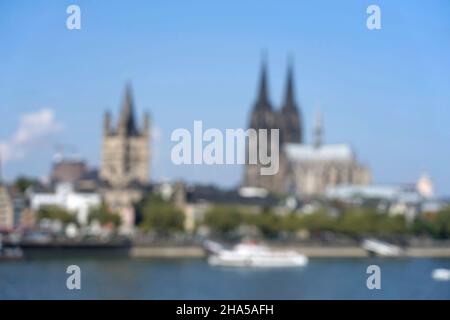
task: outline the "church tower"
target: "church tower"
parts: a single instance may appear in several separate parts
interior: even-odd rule
[[[254,129],[257,131],[261,129],[267,129],[267,146],[269,150],[266,152],[270,153],[271,129],[277,128],[276,123],[276,116],[269,98],[267,74],[267,67],[265,59],[263,59],[260,76],[257,98],[252,110],[250,118],[249,128]],[[261,164],[249,164],[247,163],[245,168],[244,185],[247,186],[264,188],[271,190],[273,186],[273,177],[261,175]],[[259,141],[248,140],[247,149],[247,159],[248,161],[249,151],[258,153],[255,156],[259,155]],[[249,144],[253,142],[257,144],[256,146]]]
[[[274,193],[282,193],[286,188],[286,180],[285,176],[288,169],[287,161],[283,149],[284,144],[289,143],[301,144],[303,141],[300,113],[295,97],[293,62],[289,61],[287,73],[286,86],[285,92],[281,109],[275,111],[269,99],[268,89],[267,70],[265,59],[263,60],[260,78],[258,95],[252,110],[249,127],[256,130],[263,129],[268,129],[268,143],[270,140],[270,129],[279,129],[279,170],[277,174],[267,176],[261,175],[261,164],[246,164],[245,169],[244,181],[243,186],[263,188]],[[250,140],[247,146],[247,157],[248,155],[248,150],[259,153],[258,147],[252,146]],[[268,152],[271,153],[270,146],[270,142]]]
[[[279,115],[280,137],[280,144],[289,143],[303,143],[302,127],[301,122],[301,117],[299,109],[296,102],[295,95],[294,83],[293,66],[292,60],[290,60],[288,64],[287,76],[286,83],[285,95],[282,107]]]
[[[269,98],[268,88],[267,71],[267,67],[265,59],[262,63],[261,70],[259,85],[258,95],[251,114],[250,124],[249,127],[255,129],[269,129],[273,127],[275,123],[273,108]]]
[[[111,122],[111,116],[109,112],[104,115],[103,134],[102,157],[100,172],[100,177],[112,187],[117,188],[125,188],[132,184],[146,185],[149,180],[149,159],[150,155],[149,144],[149,118],[148,113],[144,115],[142,126],[138,127],[134,117],[134,105],[131,86],[127,84],[117,125],[114,127]]]

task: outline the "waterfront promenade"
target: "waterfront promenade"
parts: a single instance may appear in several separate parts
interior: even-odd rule
[[[131,248],[130,255],[133,258],[202,258],[207,255],[201,246],[192,245],[188,246],[150,246],[135,246]],[[292,246],[272,246],[270,247],[283,250],[292,249],[302,253],[309,257],[316,258],[364,258],[369,256],[365,250],[358,246],[315,246],[294,245]],[[450,258],[450,247],[410,247],[405,249],[405,253],[404,257],[425,258]]]

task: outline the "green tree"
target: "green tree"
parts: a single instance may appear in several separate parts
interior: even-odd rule
[[[329,230],[333,230],[335,223],[335,219],[326,213],[325,209],[321,209],[313,213],[300,216],[298,224],[300,229],[306,229],[312,232],[316,232]]]
[[[37,179],[23,176],[21,176],[17,178],[14,184],[17,189],[22,193],[26,193],[25,192],[28,187],[37,185],[39,183]]]
[[[253,220],[254,218],[254,223],[257,227],[263,236],[267,238],[275,238],[283,228],[283,224],[282,221],[284,219],[269,209],[267,209],[260,213],[261,214],[252,215]]]
[[[420,216],[415,219],[412,225],[412,232],[417,235],[428,235],[434,238],[439,239],[450,239],[450,207],[446,207],[436,213],[427,213]]]
[[[427,235],[434,236],[433,227],[433,226],[432,222],[428,219],[424,217],[419,217],[414,220],[412,225],[411,228],[412,233],[416,235],[422,235],[420,236]]]
[[[203,224],[207,226],[214,231],[224,234],[228,233],[236,229],[239,225],[243,223],[243,215],[239,209],[233,206],[214,206],[206,212],[203,220]]]
[[[402,215],[389,216],[385,214],[382,214],[382,217],[378,223],[378,231],[377,229],[378,234],[387,235],[401,235],[406,234],[410,231],[407,225],[405,217]]]
[[[450,238],[450,207],[448,207],[438,212],[432,224],[432,231],[434,236],[439,239],[446,239]]]
[[[142,216],[142,220],[140,226],[144,231],[153,230],[160,234],[168,234],[177,231],[182,231],[184,228],[184,215],[182,211],[178,209],[170,202],[165,200],[160,196],[156,194],[150,194],[142,200],[136,207]]]
[[[287,232],[294,233],[299,230],[301,229],[301,222],[300,224],[301,219],[299,215],[293,212],[282,217],[281,221],[280,222],[280,229]]]
[[[102,206],[95,207],[90,209],[88,218],[88,222],[90,223],[95,220],[99,222],[102,225],[111,224],[115,226],[116,227],[120,226],[121,222],[121,218],[120,215],[115,212],[113,212],[104,204],[100,205]]]
[[[38,210],[37,217],[38,215],[38,220],[45,219],[57,220],[60,221],[65,224],[72,223],[76,223],[76,214],[58,206],[50,205],[45,205],[47,206],[43,206]]]
[[[352,208],[347,210],[337,219],[335,227],[336,231],[350,235],[360,235],[375,234],[378,228],[378,224],[381,217],[375,210],[371,209],[362,208],[358,207],[359,208]]]

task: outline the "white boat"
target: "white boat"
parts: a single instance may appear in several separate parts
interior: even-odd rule
[[[304,266],[309,262],[307,257],[292,250],[287,250],[283,251],[279,250],[272,250],[265,246],[254,244],[239,244],[230,249],[224,249],[212,255],[208,259],[208,264],[216,266],[243,267],[299,267]]]
[[[383,257],[395,257],[402,256],[404,253],[402,249],[398,246],[389,243],[374,239],[365,239],[362,243],[362,248],[363,248],[371,254]]]
[[[223,250],[224,250],[224,246],[221,244],[217,242],[209,240],[207,240],[203,242],[203,246],[207,254],[216,254]]]
[[[440,268],[438,269],[433,270],[432,274],[432,278],[435,280],[440,281],[450,281],[450,269],[449,269]]]

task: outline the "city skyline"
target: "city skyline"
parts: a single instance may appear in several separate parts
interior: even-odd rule
[[[191,128],[194,120],[204,120],[205,126],[221,129],[247,127],[252,105],[256,99],[261,49],[268,52],[270,100],[277,105],[281,104],[288,53],[295,57],[296,93],[304,120],[306,141],[310,144],[314,111],[320,107],[324,117],[325,143],[350,142],[364,163],[371,167],[375,183],[399,183],[414,182],[424,170],[434,179],[438,195],[450,195],[450,176],[446,165],[450,160],[450,152],[443,147],[450,141],[450,131],[445,126],[450,104],[449,45],[445,40],[450,31],[450,22],[444,19],[450,5],[442,0],[425,9],[405,1],[394,4],[379,0],[383,16],[383,29],[370,32],[365,26],[367,3],[334,4],[326,0],[316,4],[297,4],[289,1],[283,9],[272,4],[256,9],[257,2],[241,3],[239,12],[221,3],[221,19],[203,15],[210,9],[206,2],[174,7],[161,3],[147,4],[143,2],[109,13],[108,6],[121,7],[118,3],[78,1],[83,17],[81,31],[70,31],[65,28],[66,8],[69,3],[23,4],[1,8],[0,35],[8,49],[0,52],[4,72],[0,76],[0,118],[4,120],[0,129],[0,143],[17,153],[4,163],[3,174],[10,179],[20,174],[40,176],[48,173],[55,143],[75,145],[79,154],[97,168],[100,162],[102,115],[109,108],[117,115],[126,81],[132,81],[137,115],[145,110],[151,114],[153,134],[152,180],[179,179],[230,186],[240,184],[243,166],[175,166],[170,164],[170,133],[177,128]],[[273,24],[265,24],[271,13],[283,12],[284,20],[276,19]],[[330,12],[319,9],[325,3]],[[253,13],[251,21],[243,19]],[[316,20],[307,19],[312,12]]]

